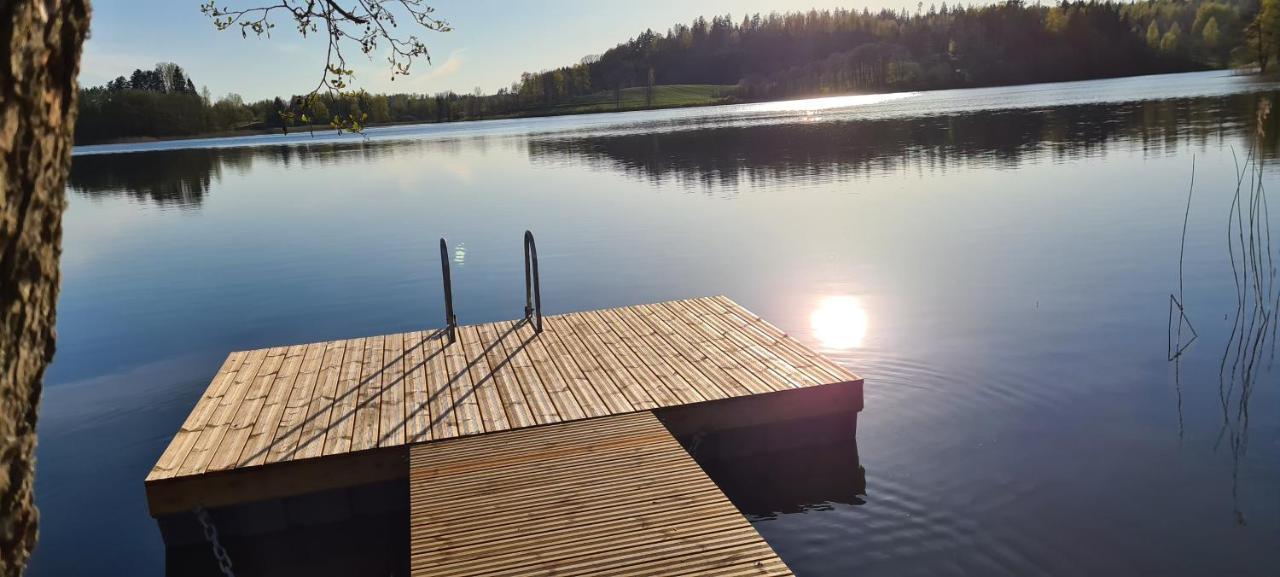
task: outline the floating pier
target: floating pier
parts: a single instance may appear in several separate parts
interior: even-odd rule
[[[786,566],[651,412],[647,411],[414,446],[410,450],[410,498],[411,574],[444,577],[470,575],[508,576],[544,575],[791,575]]]
[[[781,422],[848,417],[850,434],[862,405],[862,380],[725,297],[721,296],[467,326],[264,349],[231,353],[145,481],[151,515],[163,519],[203,508],[228,507],[408,479],[410,520],[410,563],[414,575],[656,573],[788,574],[787,569],[682,448],[678,440]],[[783,445],[796,439],[778,437],[761,441]],[[743,448],[720,443],[726,454]]]

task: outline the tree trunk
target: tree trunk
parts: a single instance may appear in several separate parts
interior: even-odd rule
[[[89,0],[0,0],[0,111],[0,577],[21,575],[36,541],[38,515],[33,502],[34,455],[37,411],[44,371],[54,352],[55,306],[58,292],[61,221],[64,204],[64,186],[70,164],[80,52],[89,26]]]

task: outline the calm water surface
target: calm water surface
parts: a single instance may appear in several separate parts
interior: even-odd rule
[[[523,304],[521,234],[526,227],[538,234],[546,309],[563,312],[724,293],[867,378],[856,450],[802,454],[743,467],[770,479],[729,490],[763,535],[800,575],[1275,575],[1280,569],[1280,368],[1273,368],[1275,306],[1280,300],[1280,221],[1265,235],[1266,202],[1249,194],[1250,173],[1236,205],[1237,170],[1260,168],[1264,185],[1277,189],[1279,86],[1219,72],[1049,85],[844,98],[726,107],[369,130],[368,138],[295,135],[83,148],[74,157],[66,219],[58,349],[42,406],[37,487],[43,529],[32,575],[156,575],[164,571],[164,548],[146,509],[142,480],[228,351],[440,326],[443,315],[434,243],[444,235],[452,245],[457,313],[466,324],[518,317]],[[1170,359],[1170,294],[1179,294],[1197,337],[1173,363]],[[1179,253],[1193,163],[1195,171],[1179,290]],[[1278,109],[1258,127],[1258,114],[1269,99]]]

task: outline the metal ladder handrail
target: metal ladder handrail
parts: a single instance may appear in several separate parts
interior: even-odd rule
[[[540,293],[540,283],[536,245],[533,235],[530,231],[526,230],[524,237],[524,249],[526,292],[526,303],[524,321],[532,321],[536,333],[541,333],[543,329]]]
[[[450,345],[456,341],[457,320],[454,312],[452,295],[451,274],[448,257],[447,242],[442,236],[439,244],[445,304],[446,324],[446,329]]]

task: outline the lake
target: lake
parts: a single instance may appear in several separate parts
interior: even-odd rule
[[[65,227],[58,349],[41,405],[37,491],[42,533],[30,575],[161,575],[165,570],[163,542],[145,506],[143,479],[229,351],[439,327],[444,321],[436,244],[442,235],[450,243],[456,311],[462,324],[517,318],[523,308],[522,232],[537,233],[545,307],[549,314],[723,293],[866,378],[855,456],[817,452],[744,465],[724,488],[784,560],[800,575],[1275,575],[1280,561],[1280,370],[1275,366],[1280,228],[1266,217],[1280,182],[1280,85],[1218,71],[1059,84],[848,97],[690,109],[369,129],[364,137],[300,134],[83,147],[74,154]]]

